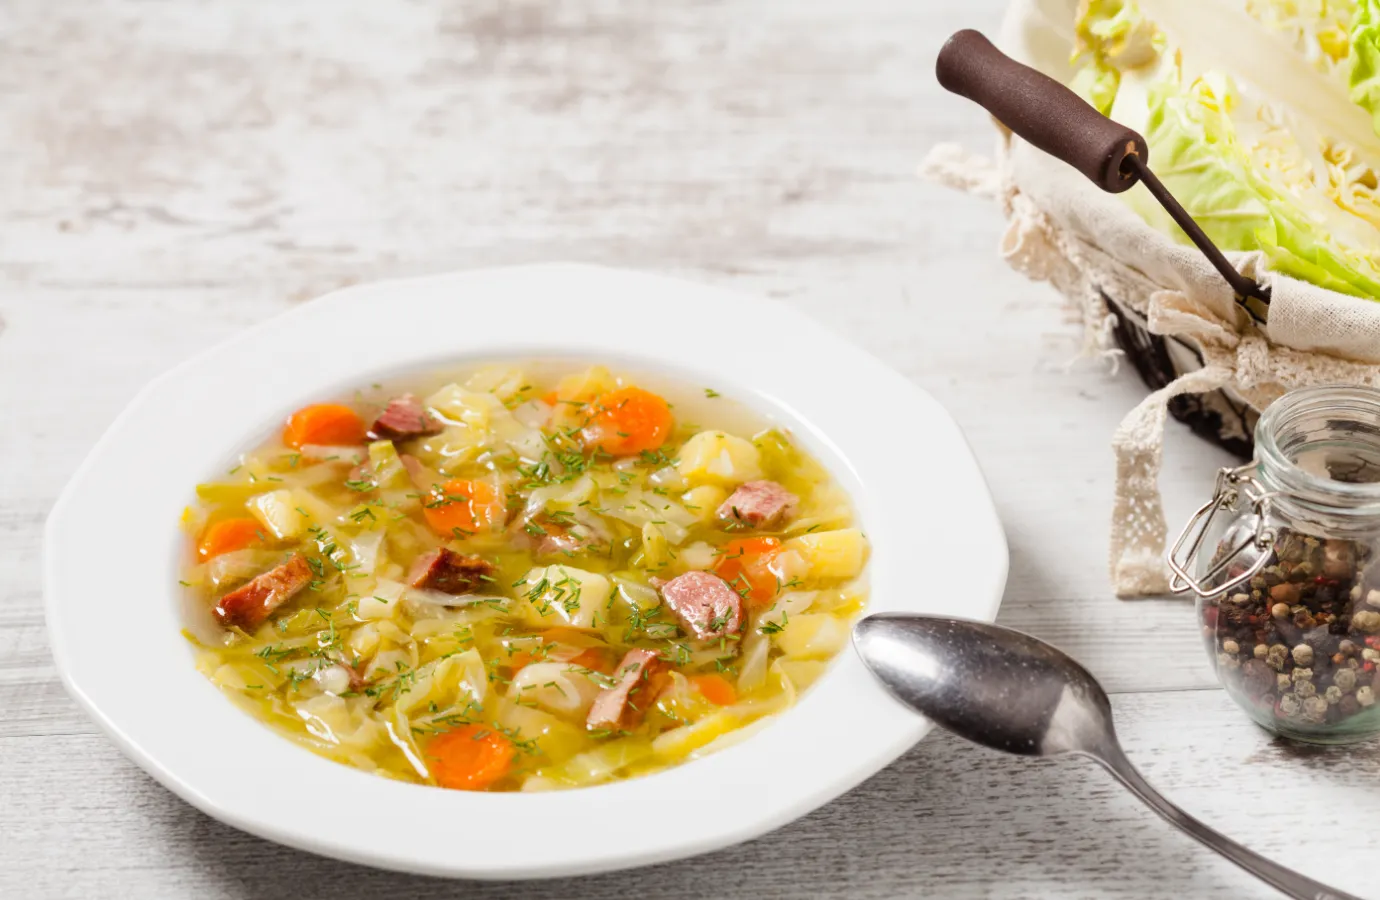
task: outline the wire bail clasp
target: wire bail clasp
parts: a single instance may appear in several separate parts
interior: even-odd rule
[[[1217,473],[1213,497],[1192,515],[1165,558],[1173,574],[1168,587],[1173,593],[1181,593],[1191,590],[1200,597],[1206,598],[1225,593],[1250,580],[1268,563],[1276,535],[1266,523],[1274,493],[1267,491],[1252,475],[1257,465],[1253,462],[1237,468],[1223,468]],[[1198,580],[1188,573],[1201,548],[1214,518],[1221,512],[1236,508],[1243,498],[1247,501],[1256,519],[1253,533],[1236,544]],[[1216,583],[1215,579],[1222,574],[1239,555],[1253,546],[1260,554],[1247,569],[1224,582]],[[1186,542],[1189,548],[1180,556]]]

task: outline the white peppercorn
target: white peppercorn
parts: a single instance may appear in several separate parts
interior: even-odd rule
[[[1364,686],[1356,690],[1355,697],[1358,703],[1363,707],[1370,707],[1377,701],[1373,689],[1369,686]]]
[[[1304,667],[1298,667],[1293,670],[1291,674],[1294,685],[1295,684],[1311,681],[1313,677],[1313,673],[1312,669]]]
[[[1265,659],[1268,653],[1268,647],[1264,644],[1257,644],[1253,649],[1253,656],[1257,659]]]
[[[1314,658],[1314,652],[1312,647],[1307,644],[1299,644],[1292,649],[1291,654],[1294,661],[1298,666],[1306,667],[1311,666]]]
[[[1328,687],[1324,693],[1324,698],[1329,705],[1335,705],[1340,702],[1344,694],[1341,688],[1334,684]]]
[[[1380,632],[1380,612],[1368,610],[1360,610],[1353,614],[1351,622],[1353,628],[1369,634]]]
[[[1304,700],[1303,707],[1305,715],[1311,720],[1320,722],[1325,718],[1328,708],[1328,703],[1323,697],[1313,696]]]
[[[1233,656],[1240,652],[1240,647],[1237,641],[1228,639],[1222,643],[1222,651]]]
[[[1335,672],[1333,676],[1334,686],[1344,693],[1353,690],[1356,684],[1356,675],[1355,670],[1348,668],[1341,668]]]
[[[1290,609],[1288,605],[1284,603],[1275,603],[1271,608],[1271,615],[1277,619],[1286,619],[1290,614]]]
[[[1301,709],[1301,703],[1298,697],[1293,694],[1286,694],[1280,697],[1279,706],[1280,712],[1287,717],[1297,716]]]

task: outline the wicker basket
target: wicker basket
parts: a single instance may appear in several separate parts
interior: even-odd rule
[[[1167,386],[1183,374],[1203,368],[1202,354],[1189,344],[1176,338],[1167,338],[1150,333],[1143,316],[1101,292],[1108,310],[1113,317],[1112,336],[1147,387],[1153,391]],[[1219,446],[1244,461],[1252,459],[1254,448],[1254,427],[1261,413],[1227,387],[1200,395],[1184,394],[1171,398],[1167,406],[1172,417],[1188,426],[1194,434]]]

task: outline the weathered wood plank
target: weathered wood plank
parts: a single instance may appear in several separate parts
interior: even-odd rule
[[[1297,755],[1276,747],[1232,711],[1212,685],[1185,602],[1115,602],[1104,576],[1112,428],[1144,392],[1132,376],[1062,368],[1078,348],[1050,291],[1013,275],[994,256],[1001,220],[990,205],[916,181],[915,162],[937,140],[990,144],[987,117],[936,87],[929,70],[939,42],[958,26],[993,27],[1004,0],[944,4],[881,0],[662,2],[491,0],[375,5],[299,0],[260,5],[16,0],[0,5],[0,127],[6,136],[0,203],[0,575],[0,897],[453,897],[457,886],[316,859],[239,834],[190,809],[125,762],[61,692],[47,652],[38,579],[41,522],[64,481],[118,410],[150,377],[231,333],[305,298],[355,280],[565,258],[651,269],[778,296],[860,343],[934,393],[964,426],[990,480],[1013,550],[1003,620],[1060,642],[1122,694],[1116,701],[1133,757],[1183,804],[1267,853],[1363,894],[1376,894],[1369,871],[1376,844],[1365,824],[1380,761],[1374,750]],[[1168,830],[1085,764],[1030,764],[980,753],[939,736],[837,803],[778,833],[703,861],[537,886],[464,886],[466,897],[811,896],[1092,897],[1267,896],[1250,882]],[[1163,480],[1172,519],[1200,502],[1222,457],[1174,430]],[[922,451],[897,463],[926,478]],[[686,310],[661,310],[670,331]]]
[[[282,848],[222,826],[173,797],[124,760],[103,737],[1,737],[0,832],[7,836],[0,896],[107,896],[233,898],[441,897],[606,900],[623,897],[949,897],[1178,898],[1186,896],[1272,897],[1269,892],[1155,818],[1088,761],[1033,762],[979,750],[942,735],[931,739],[846,797],[773,834],[713,856],[624,873],[530,884],[464,884],[383,873]],[[1337,750],[1300,755],[1278,747],[1234,710],[1220,690],[1123,695],[1114,702],[1129,753],[1148,778],[1190,811],[1262,852],[1363,896],[1374,896],[1373,835],[1363,824],[1377,801],[1380,758]],[[476,823],[450,823],[458,840]],[[434,823],[391,823],[386,827],[441,827]]]

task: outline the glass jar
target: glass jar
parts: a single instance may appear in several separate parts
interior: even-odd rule
[[[1380,733],[1380,505],[1380,390],[1349,386],[1325,386],[1292,391],[1270,406],[1257,423],[1255,460],[1248,465],[1219,472],[1215,496],[1195,513],[1169,554],[1173,591],[1195,590],[1201,631],[1218,677],[1231,696],[1264,728],[1299,741],[1334,744],[1361,740]]]

